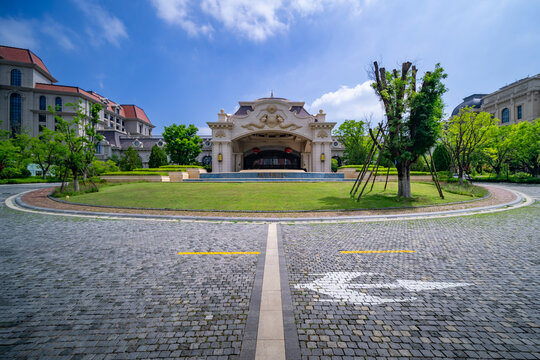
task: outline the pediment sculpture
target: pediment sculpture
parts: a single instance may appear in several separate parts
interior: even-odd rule
[[[253,131],[257,129],[262,129],[266,126],[272,129],[278,127],[281,129],[295,130],[302,127],[293,123],[285,124],[285,119],[279,114],[273,115],[265,114],[259,118],[260,123],[258,124],[252,122],[248,124],[242,125],[242,127],[247,129]]]

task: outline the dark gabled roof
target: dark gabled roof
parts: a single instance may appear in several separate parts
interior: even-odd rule
[[[460,110],[465,107],[480,108],[483,102],[483,97],[484,97],[488,94],[474,94],[464,98],[462,103],[455,107],[451,115],[452,116],[458,115]]]

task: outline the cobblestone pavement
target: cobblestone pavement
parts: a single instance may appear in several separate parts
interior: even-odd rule
[[[2,204],[0,210],[0,358],[95,359],[178,358],[235,359],[239,354],[258,259],[257,255],[205,256],[178,256],[178,251],[260,251],[266,243],[266,225],[251,224],[185,223],[171,222],[86,219],[31,214],[13,211]],[[0,186],[1,202],[10,195],[28,189],[24,186]]]
[[[287,225],[281,227],[295,319],[303,359],[402,358],[477,358],[540,359],[540,205],[538,201],[532,206],[500,213],[454,218],[378,223],[362,223],[311,225]],[[377,253],[343,254],[339,252],[355,250],[414,250],[416,253]],[[539,199],[540,186],[510,186]]]

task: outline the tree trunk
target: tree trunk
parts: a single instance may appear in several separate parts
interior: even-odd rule
[[[396,166],[398,171],[398,196],[407,198],[411,198],[410,173],[410,164],[403,162],[402,163],[398,162]]]
[[[74,191],[77,192],[80,190],[78,176],[78,171],[74,170],[73,173],[73,177]]]

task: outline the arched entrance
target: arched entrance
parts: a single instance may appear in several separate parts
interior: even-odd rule
[[[256,148],[249,151],[244,154],[244,170],[259,169],[301,169],[301,157],[299,153],[289,148],[281,149],[270,149],[264,150]]]
[[[279,132],[275,131],[267,131],[253,132],[238,138],[231,141],[234,165],[234,171],[266,169],[301,170],[309,171],[310,162],[311,142],[310,140],[298,135],[282,131]]]

